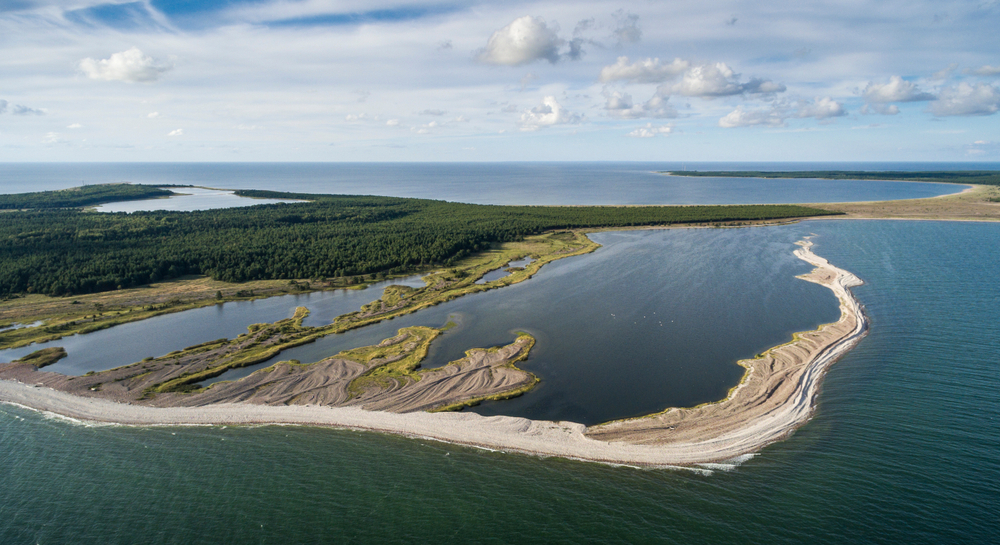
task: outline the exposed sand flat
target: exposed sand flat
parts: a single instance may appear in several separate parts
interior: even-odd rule
[[[370,430],[428,438],[493,449],[621,464],[660,466],[687,465],[727,460],[757,450],[786,436],[811,417],[820,380],[828,367],[861,339],[868,327],[860,306],[848,288],[862,283],[855,275],[833,266],[810,251],[811,243],[805,240],[794,254],[817,267],[813,272],[801,278],[829,287],[840,300],[841,318],[814,331],[798,334],[793,342],[771,350],[762,358],[739,362],[749,369],[743,381],[721,402],[688,409],[672,409],[657,415],[587,428],[581,424],[530,420],[510,417],[484,417],[471,413],[396,413],[349,407],[239,403],[218,403],[197,407],[153,407],[118,403],[108,400],[83,397],[45,387],[0,379],[0,400],[81,420],[137,425],[280,424],[317,425]],[[491,365],[487,350],[481,356],[470,355],[469,362],[448,372],[478,385],[485,373],[502,373],[501,368]],[[439,384],[429,381],[425,387],[437,396],[436,387],[447,388],[448,374],[442,372]],[[407,408],[421,407],[420,395],[407,400]],[[330,374],[357,372],[342,364]],[[322,381],[310,385],[310,391],[322,388]],[[509,380],[501,375],[499,383]]]

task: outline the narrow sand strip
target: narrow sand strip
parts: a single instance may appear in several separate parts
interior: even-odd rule
[[[485,417],[472,413],[391,413],[348,407],[284,406],[232,403],[195,407],[156,408],[81,397],[52,389],[0,379],[0,401],[81,420],[143,426],[155,425],[288,424],[326,426],[374,431],[420,437],[497,450],[628,465],[673,466],[723,461],[755,451],[788,435],[812,416],[821,378],[828,367],[862,339],[868,326],[859,303],[847,288],[862,284],[853,274],[833,266],[810,251],[811,243],[805,240],[794,254],[817,267],[813,272],[801,278],[829,287],[840,300],[841,318],[812,332],[797,334],[794,342],[770,350],[764,357],[739,362],[749,370],[741,383],[721,402],[690,409],[672,409],[657,415],[587,428],[580,423],[540,421],[511,417]]]

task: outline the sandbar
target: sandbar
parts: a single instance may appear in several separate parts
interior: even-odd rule
[[[472,413],[393,412],[363,409],[355,406],[273,405],[254,403],[217,403],[194,407],[155,407],[80,396],[39,385],[0,379],[0,401],[83,421],[138,426],[247,425],[275,424],[321,426],[388,433],[503,451],[615,464],[658,467],[685,466],[733,460],[786,437],[811,418],[822,378],[829,366],[856,345],[867,332],[867,321],[861,306],[849,289],[862,283],[854,274],[836,267],[812,252],[809,239],[800,242],[794,254],[816,268],[800,278],[828,287],[839,298],[841,315],[838,321],[795,335],[793,342],[770,349],[759,357],[738,362],[748,370],[740,383],[721,401],[692,408],[675,408],[653,415],[587,427],[580,423],[543,421],[503,416],[486,417]]]

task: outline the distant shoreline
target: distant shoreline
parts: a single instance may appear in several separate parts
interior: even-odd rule
[[[861,283],[853,274],[833,266],[810,251],[811,242],[805,241],[794,254],[817,268],[802,278],[830,288],[840,298],[841,318],[814,331],[796,334],[794,342],[773,348],[759,358],[739,362],[749,371],[724,401],[688,409],[671,409],[656,415],[593,426],[567,422],[536,421],[514,417],[484,417],[474,413],[394,413],[364,410],[353,407],[300,406],[227,403],[196,407],[157,408],[82,397],[49,388],[0,379],[0,401],[77,420],[137,426],[244,425],[306,425],[365,430],[423,438],[488,449],[613,464],[662,467],[695,465],[730,460],[756,451],[787,436],[811,418],[819,383],[829,366],[862,339],[868,327],[860,305],[848,289]],[[768,375],[765,368],[781,367],[781,373]]]

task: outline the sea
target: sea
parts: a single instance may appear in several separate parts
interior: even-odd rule
[[[542,352],[522,364],[542,377],[541,395],[481,406],[483,414],[576,415],[578,421],[599,421],[632,403],[676,400],[700,387],[703,398],[739,379],[733,360],[755,354],[754,335],[773,327],[768,343],[828,318],[837,303],[793,276],[805,271],[791,255],[794,240],[814,235],[815,252],[866,281],[854,290],[871,320],[871,334],[832,367],[823,384],[815,417],[787,439],[741,460],[686,469],[643,469],[506,453],[365,432],[286,426],[126,427],[83,423],[0,404],[0,543],[582,543],[993,543],[1000,537],[1000,299],[995,280],[1000,267],[1000,226],[990,223],[821,219],[780,227],[619,232],[594,235],[605,246],[594,254],[552,263],[526,283],[454,301],[466,305],[428,318],[431,323],[458,316],[459,326],[437,351],[439,361],[468,343],[501,341],[519,327],[540,330]],[[435,165],[444,178],[497,183],[496,171],[509,166],[527,178],[535,168],[540,195],[576,195],[579,185],[599,186],[600,171],[641,189],[649,172],[680,168],[675,164]],[[309,192],[349,192],[328,181],[209,183],[214,172],[254,170],[246,165],[174,165],[150,165],[143,183],[193,183],[215,187],[252,187]],[[406,165],[370,165],[369,194],[389,194],[394,186],[424,186],[428,198],[455,199],[448,181],[434,194],[431,174],[406,177]],[[7,165],[0,165],[0,183],[6,192],[55,189],[63,165]],[[595,292],[601,301],[580,311],[572,294],[594,284],[618,262],[620,271]],[[364,165],[290,165],[280,181],[304,171],[362,172]],[[870,165],[752,165],[745,169],[883,169]],[[674,320],[690,318],[681,332],[659,325],[661,311]],[[144,171],[143,165],[108,165],[108,176]],[[743,182],[715,200],[748,199]],[[943,169],[956,165],[895,164],[884,169]],[[824,188],[800,188],[812,203],[839,181]],[[759,180],[763,203],[782,193]],[[606,355],[596,351],[613,337],[626,337]],[[604,334],[579,354],[571,350],[592,336]],[[190,178],[156,179],[172,168]],[[638,393],[612,381],[623,374]],[[908,184],[890,182],[904,199]],[[516,319],[536,307],[529,324]],[[735,310],[722,312],[718,301],[728,301]],[[719,254],[725,258],[707,265],[704,258]],[[616,294],[616,287],[628,286],[633,294]],[[389,171],[403,178],[379,181]],[[697,192],[697,178],[685,192]],[[714,354],[698,362],[698,352]]]

